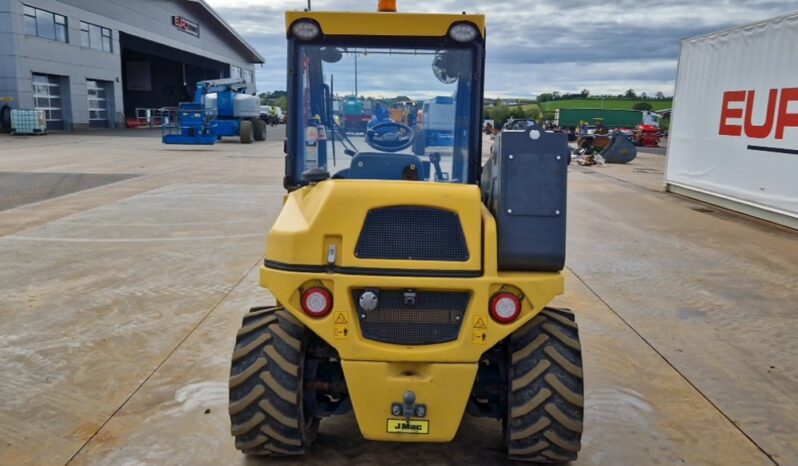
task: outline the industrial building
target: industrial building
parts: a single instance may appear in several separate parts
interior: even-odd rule
[[[203,0],[0,0],[0,98],[13,108],[44,110],[49,129],[77,129],[119,127],[138,118],[147,119],[157,108],[177,106],[179,102],[192,99],[196,81],[232,77],[243,77],[254,82],[254,65],[263,63],[263,58]]]

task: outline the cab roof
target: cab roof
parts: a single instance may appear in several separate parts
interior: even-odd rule
[[[444,14],[377,12],[320,12],[288,11],[286,15],[286,31],[296,21],[302,19],[311,19],[317,22],[321,28],[322,33],[329,36],[390,36],[421,37],[441,37],[447,34],[452,24],[460,22],[472,22],[478,29],[482,37],[485,38],[485,16],[476,14]]]

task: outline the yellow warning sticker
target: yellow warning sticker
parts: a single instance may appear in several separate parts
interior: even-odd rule
[[[347,339],[349,336],[350,329],[349,329],[347,316],[344,312],[338,311],[334,313],[334,339]]]
[[[487,327],[486,322],[484,318],[480,316],[475,316],[472,328],[472,343],[477,344],[486,344],[487,340]]]
[[[412,434],[429,434],[429,421],[424,420],[387,419],[387,433]]]

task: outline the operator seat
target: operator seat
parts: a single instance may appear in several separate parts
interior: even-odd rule
[[[353,157],[350,168],[343,177],[350,179],[410,180],[427,180],[426,168],[419,157],[411,154],[393,153],[361,152]]]

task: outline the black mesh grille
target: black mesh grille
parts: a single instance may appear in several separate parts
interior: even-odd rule
[[[459,217],[456,213],[438,209],[421,207],[391,207],[369,211],[356,247],[355,254],[358,258],[365,259],[428,260],[451,261],[467,261],[469,257],[467,246]]]
[[[440,292],[422,291],[411,293],[399,290],[387,290],[375,291],[378,295],[378,307],[371,311],[364,311],[359,304],[359,298],[366,290],[353,290],[353,297],[357,307],[362,336],[367,339],[387,343],[407,345],[421,345],[447,342],[457,340],[469,299],[469,292]]]

